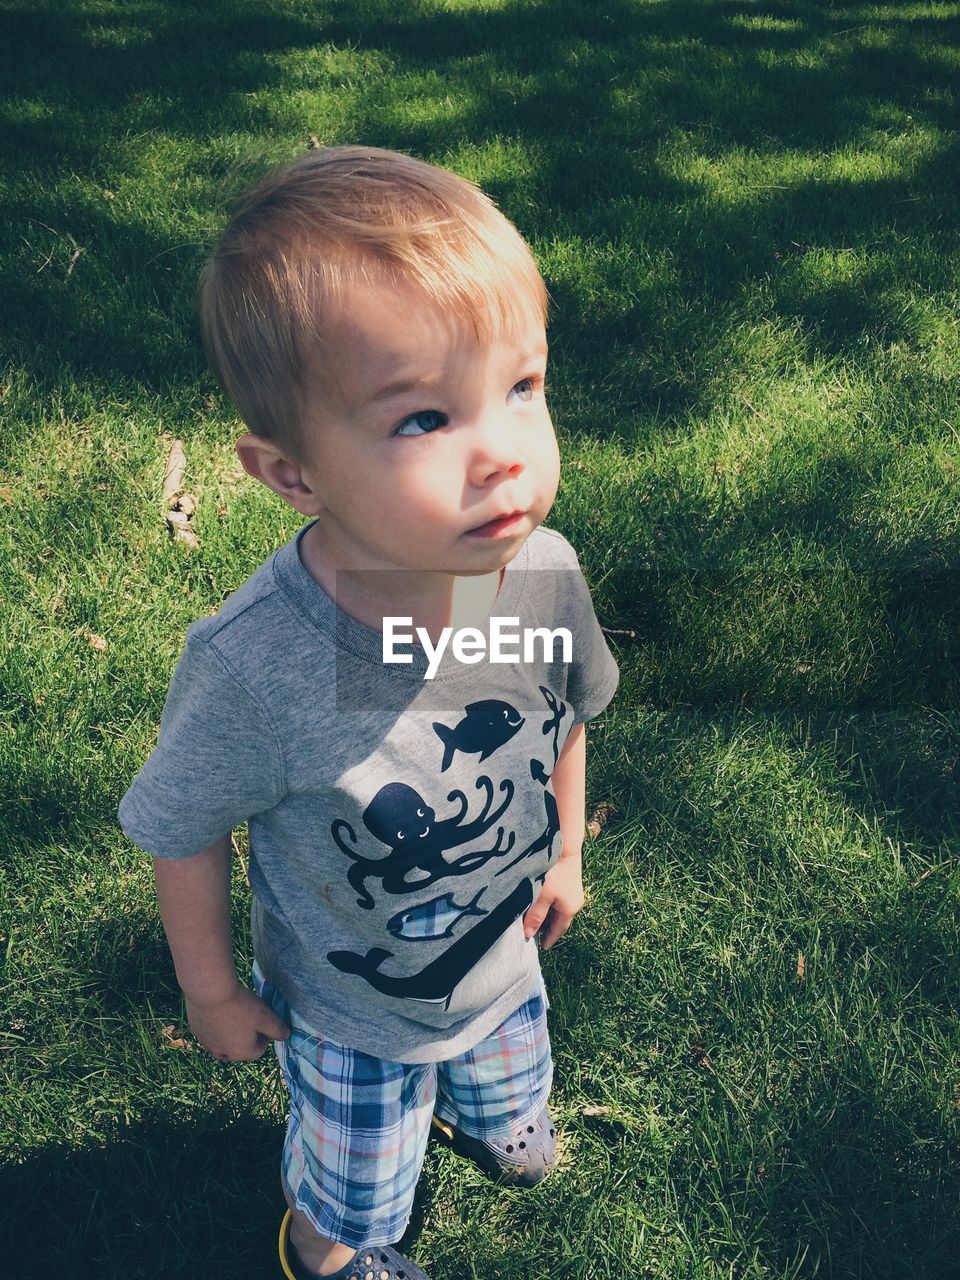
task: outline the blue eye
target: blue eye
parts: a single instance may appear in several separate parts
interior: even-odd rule
[[[445,424],[447,420],[445,415],[437,411],[428,410],[419,412],[409,416],[400,422],[393,433],[398,436],[425,434],[437,429]],[[409,432],[403,429],[411,424],[421,427],[422,431]]]

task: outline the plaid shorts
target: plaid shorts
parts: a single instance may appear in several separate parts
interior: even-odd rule
[[[548,1003],[544,989],[525,1003],[494,1032],[464,1054],[439,1063],[407,1064],[385,1060],[334,1043],[306,1027],[254,964],[253,989],[292,1027],[289,1039],[274,1044],[291,1101],[282,1159],[282,1177],[292,1199],[322,1236],[355,1248],[368,1244],[393,1244],[401,1238],[409,1221],[433,1114],[471,1135],[483,1138],[510,1132],[537,1116],[546,1104],[552,1084],[553,1069],[546,1019]]]

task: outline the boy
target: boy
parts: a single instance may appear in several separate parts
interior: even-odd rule
[[[288,1206],[280,1236],[284,1275],[415,1280],[425,1274],[390,1247],[405,1231],[434,1112],[456,1147],[494,1175],[529,1186],[551,1169],[556,1136],[546,1104],[553,1076],[535,934],[549,949],[584,903],[579,856],[584,835],[585,723],[606,707],[619,681],[573,550],[561,535],[539,527],[556,497],[560,459],[545,396],[547,293],[528,247],[490,200],[466,180],[410,157],[376,148],[330,147],[270,174],[242,199],[201,280],[200,309],[204,344],[217,378],[250,429],[236,444],[244,468],[312,522],[276,553],[212,616],[192,624],[166,700],[158,745],[123,799],[118,817],[129,838],[153,854],[159,906],[194,1036],[222,1061],[256,1060],[274,1039],[291,1103],[280,1179]],[[230,830],[249,818],[255,991],[236,978],[229,932]],[[534,643],[519,662],[477,651],[496,618],[569,634],[566,652]],[[389,630],[411,641],[399,661],[385,661]]]

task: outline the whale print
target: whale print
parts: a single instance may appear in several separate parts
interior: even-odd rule
[[[461,905],[456,902],[453,894],[446,894],[415,907],[395,914],[387,923],[387,929],[394,937],[412,940],[432,940],[444,937],[453,937],[454,926],[467,916],[488,914],[486,910],[477,906],[478,900],[486,889],[482,887],[468,903]]]
[[[439,722],[433,722],[433,728],[444,744],[444,751],[440,772],[445,772],[449,767],[457,750],[468,755],[480,753],[479,759],[480,763],[512,738],[525,723],[524,717],[507,702],[490,699],[475,702],[465,707],[466,714],[453,729]]]
[[[523,879],[510,895],[489,912],[486,918],[450,945],[445,952],[419,972],[406,977],[396,977],[380,972],[380,966],[392,957],[392,953],[382,948],[372,948],[363,955],[347,951],[328,952],[327,959],[342,972],[360,975],[375,989],[392,996],[448,1006],[455,987],[514,921],[528,909],[533,900],[533,887],[530,879]]]

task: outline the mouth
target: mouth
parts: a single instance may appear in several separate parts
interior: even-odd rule
[[[490,521],[476,528],[467,531],[468,536],[489,537],[495,537],[501,534],[507,534],[515,532],[527,513],[523,510],[518,509]]]

